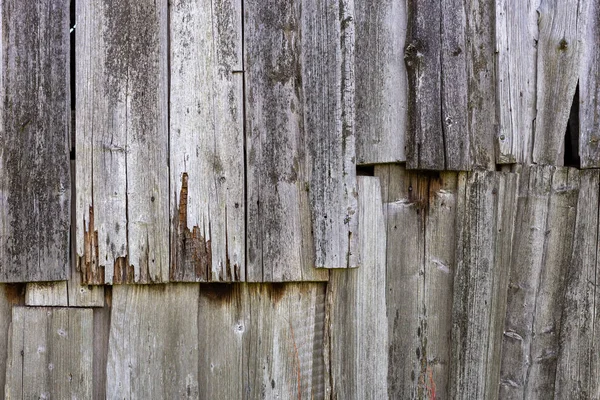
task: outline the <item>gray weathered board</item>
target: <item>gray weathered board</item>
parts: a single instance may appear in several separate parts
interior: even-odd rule
[[[171,264],[170,281],[244,281],[246,277],[245,262],[245,215],[244,170],[242,30],[241,0],[210,2],[191,0],[175,0],[170,3],[170,146]]]
[[[117,1],[90,0],[77,2],[76,81],[76,184],[77,192],[75,221],[77,227],[76,246],[85,283],[144,283],[169,281],[169,193],[168,140],[167,0]]]
[[[470,170],[474,168],[490,168],[495,164],[494,145],[495,84],[494,65],[494,4],[492,0],[478,2],[419,0],[410,0],[408,4],[408,25],[405,54],[409,85],[408,118],[409,122],[406,140],[407,167],[411,169],[456,170]]]
[[[9,344],[11,333],[10,329],[12,320],[12,308],[15,306],[23,305],[24,301],[24,297],[22,291],[23,285],[19,284],[0,284],[0,399],[5,399],[4,394],[7,360],[9,353]]]
[[[356,155],[358,164],[405,162],[405,145],[407,109],[407,80],[405,64],[403,60],[407,24],[406,4],[405,0],[354,0],[355,5],[356,47],[355,57],[356,101]]]
[[[357,242],[357,207],[354,126],[354,34],[353,1],[325,1],[305,0],[297,2],[251,0],[244,3],[244,23],[247,185],[247,277],[249,281],[326,280],[327,274],[312,267],[341,268],[359,266]]]
[[[386,218],[387,249],[386,298],[388,319],[389,351],[388,398],[445,398],[449,397],[450,340],[454,273],[455,269],[455,225],[458,185],[457,174],[452,172],[437,174],[421,174],[409,171],[398,165],[375,166],[375,174],[382,181],[382,193]]]
[[[379,178],[362,176],[358,178],[359,198],[359,238],[362,263],[360,268],[348,270],[330,270],[330,280],[327,286],[327,298],[326,339],[324,351],[326,358],[325,364],[329,366],[330,395],[332,399],[383,399],[387,397],[388,389],[388,326],[386,304],[386,226],[384,218]]]
[[[22,282],[60,280],[67,277],[70,214],[69,131],[70,114],[69,75],[69,1],[38,0],[34,1],[4,0],[0,4],[1,29],[0,74],[0,210],[0,282]]]
[[[7,399],[46,399],[50,398],[65,399],[69,398],[84,399],[92,397],[93,371],[93,311],[89,309],[20,307],[13,307],[11,331],[7,357],[5,395]]]

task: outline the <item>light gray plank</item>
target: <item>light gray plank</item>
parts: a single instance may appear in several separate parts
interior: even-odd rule
[[[84,309],[13,307],[12,344],[10,366],[11,370],[7,372],[6,398],[89,398],[92,394],[92,365],[93,351],[92,344],[93,310]]]
[[[58,281],[56,282],[51,282],[29,283],[26,286],[26,299],[25,304],[29,306],[68,306],[68,296],[67,281]]]
[[[167,1],[103,1],[95,0],[77,3],[77,101],[76,122],[78,129],[76,144],[77,168],[77,187],[80,192],[77,198],[77,255],[83,259],[80,265],[84,270],[85,283],[168,282],[169,262],[169,239],[167,234],[169,223],[167,92]]]
[[[518,181],[516,174],[481,171],[459,175],[459,193],[457,209],[457,264],[454,283],[454,296],[452,316],[453,324],[451,344],[452,354],[450,366],[450,399],[494,399],[498,397],[500,355],[503,323],[506,310],[506,295],[516,203]]]
[[[313,267],[353,267],[358,265],[356,225],[357,221],[354,140],[354,79],[353,60],[354,27],[352,2],[342,2],[305,0],[300,3],[268,1],[251,1],[245,4],[245,75],[247,115],[248,257],[248,280],[257,281],[324,280],[327,274],[314,271]]]
[[[67,275],[70,186],[69,167],[69,130],[70,114],[69,75],[69,2],[42,0],[26,2],[11,0],[3,0],[0,5],[0,15],[3,21],[0,57],[0,105],[0,207],[3,211],[0,226],[0,282],[52,281],[65,279]]]
[[[5,399],[5,382],[13,382],[19,384],[13,380],[20,377],[11,375],[11,371],[17,371],[13,369],[12,348],[12,332],[11,328],[12,320],[12,306],[24,304],[24,298],[22,290],[22,285],[10,284],[0,284],[0,399]]]
[[[212,2],[196,0],[175,0],[170,6],[170,162],[172,241],[173,259],[171,263],[171,281],[245,281],[245,217],[244,168],[242,42],[241,0],[223,0]]]
[[[327,289],[327,342],[323,353],[329,356],[331,391],[331,397],[341,399],[386,399],[388,384],[388,326],[386,304],[386,235],[380,184],[378,177],[358,177],[360,246],[362,258],[362,267],[351,270],[332,270]]]
[[[537,67],[537,90],[535,127],[533,153],[533,161],[538,164],[546,164],[559,166],[564,164],[564,137],[576,87],[579,77],[582,31],[583,22],[581,17],[586,15],[584,2],[577,0],[566,0],[564,1],[543,1],[537,9],[538,15],[539,33]]]
[[[579,399],[600,397],[600,373],[598,369],[598,354],[599,349],[597,333],[598,323],[594,315],[598,314],[595,308],[599,300],[597,289],[598,282],[597,277],[598,216],[600,184],[598,170],[581,171],[580,190],[577,205],[577,213],[572,253],[566,275],[565,292],[560,323],[560,350],[558,355],[555,388],[555,398],[572,398]]]
[[[589,0],[584,3],[588,8],[582,15],[584,27],[582,34],[582,57],[579,76],[579,130],[580,134],[579,143],[579,152],[582,168],[600,167],[600,117],[598,111],[600,107],[600,84],[599,80],[600,62],[600,56],[597,44],[600,40],[600,3],[596,0]]]
[[[198,398],[198,300],[198,284],[171,284],[158,286],[114,286],[113,292],[107,365],[106,388],[106,398],[146,399],[151,398]]]
[[[94,318],[93,325],[93,398],[99,400],[106,399],[106,387],[107,361],[110,330],[110,322],[112,298],[112,289],[108,286],[104,293],[106,301],[103,307],[93,309]]]
[[[496,0],[495,15],[495,33],[497,72],[496,79],[497,83],[498,119],[497,149],[496,158],[498,164],[513,163],[522,163],[529,164],[532,160],[534,121],[536,117],[536,82],[538,27],[538,8],[541,0],[514,1],[506,0]]]
[[[356,155],[358,164],[367,164],[393,162],[402,162],[406,160],[405,145],[408,92],[406,69],[403,57],[405,43],[407,18],[405,1],[395,0],[355,0],[356,52],[355,56],[356,100]]]

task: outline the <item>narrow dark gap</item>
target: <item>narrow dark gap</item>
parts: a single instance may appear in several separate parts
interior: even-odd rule
[[[357,165],[356,168],[356,175],[359,176],[374,176],[374,165]]]
[[[565,146],[564,157],[564,165],[566,166],[580,168],[579,143],[579,85],[577,85],[572,104],[566,129],[564,142]]]

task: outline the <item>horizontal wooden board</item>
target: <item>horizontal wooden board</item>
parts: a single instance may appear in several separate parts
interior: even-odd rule
[[[0,15],[3,21],[0,63],[2,79],[0,94],[0,207],[3,211],[0,220],[0,282],[24,282],[66,280],[68,262],[70,207],[69,140],[70,110],[69,81],[69,1],[39,0],[35,1],[3,0],[0,4]]]

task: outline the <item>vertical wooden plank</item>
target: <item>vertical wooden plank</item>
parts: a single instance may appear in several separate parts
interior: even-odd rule
[[[564,143],[565,132],[577,83],[579,76],[582,30],[583,21],[581,16],[585,16],[585,2],[577,0],[565,1],[542,1],[538,9],[539,33],[537,65],[537,95],[536,104],[537,112],[535,122],[535,137],[533,151],[533,161],[538,164],[563,165]]]
[[[353,1],[319,3],[312,0],[306,0],[298,4],[286,2],[251,1],[245,4],[245,74],[247,118],[248,252],[248,280],[254,281],[325,280],[327,275],[313,270],[313,267],[352,267],[358,265],[356,225],[357,220],[354,146],[353,27]]]
[[[93,309],[93,375],[93,398],[99,400],[106,399],[106,380],[109,337],[110,333],[110,320],[112,300],[112,288],[108,286],[104,292],[104,302],[103,307]]]
[[[509,0],[495,0],[495,33],[497,74],[496,78],[497,88],[498,113],[497,118],[498,126],[496,154],[497,163],[501,164],[512,163],[520,163],[531,164],[532,158],[534,123],[536,116],[536,82],[538,27],[538,8],[541,0],[531,0],[514,2]]]
[[[518,181],[516,175],[496,172],[474,172],[459,175],[459,194],[457,210],[457,266],[454,283],[453,322],[451,347],[452,353],[450,372],[450,397],[457,399],[494,399],[498,397],[500,353],[502,338],[502,326],[506,310],[506,292],[509,270],[513,227],[515,220],[515,210]]]
[[[7,398],[86,398],[90,398],[92,394],[92,337],[93,313],[90,309],[44,308],[14,307],[13,312],[11,363],[11,371],[7,371],[8,382],[6,388]]]
[[[442,106],[440,91],[442,83],[441,70],[442,63],[441,56],[441,3],[433,0],[408,0],[407,5],[408,24],[405,57],[409,85],[408,108],[408,134],[406,138],[406,146],[407,168],[416,169],[434,169],[441,170],[446,168],[444,136],[441,114]]]
[[[69,2],[42,0],[28,2],[3,0],[0,7],[2,42],[0,61],[1,76],[0,85],[0,149],[0,206],[3,211],[0,229],[0,282],[48,281],[65,279],[67,275],[70,184],[69,171],[69,131],[70,111],[69,80]]]
[[[600,374],[598,368],[598,349],[596,306],[598,304],[597,283],[598,216],[600,185],[598,170],[581,171],[580,191],[577,204],[577,213],[572,253],[566,275],[565,292],[560,323],[560,348],[558,356],[555,389],[555,398],[592,398],[600,396]]]
[[[381,190],[378,177],[358,177],[359,207],[359,235],[362,264],[361,268],[350,270],[332,270],[327,289],[327,301],[326,346],[323,353],[329,356],[331,391],[331,399],[378,399],[387,397],[388,378],[388,325],[386,307],[386,242],[385,221],[383,217]]]
[[[596,0],[589,0],[585,2],[589,8],[582,13],[582,17],[585,28],[582,33],[582,57],[579,78],[579,130],[580,134],[579,143],[579,152],[582,168],[600,167],[600,116],[597,110],[600,108],[600,84],[599,80],[600,66],[600,54],[597,44],[600,39],[600,3]]]
[[[248,299],[251,309],[248,339],[244,352],[244,365],[248,366],[243,382],[249,399],[270,398],[309,399],[321,399],[325,397],[325,382],[326,378],[323,351],[325,308],[325,285],[320,283],[299,283],[285,284],[276,283],[272,284],[253,284],[248,286],[249,294]]]
[[[241,0],[223,0],[212,2],[189,0],[176,0],[170,6],[170,154],[172,260],[170,273],[172,281],[245,281],[245,215],[244,172],[242,30]]]
[[[81,265],[87,283],[168,282],[169,262],[168,162],[167,89],[167,1],[120,2],[95,0],[77,3],[78,38],[77,79],[77,186],[80,193],[77,200],[77,254],[84,259]]]
[[[0,399],[5,399],[5,383],[9,381],[11,387],[19,384],[13,380],[22,378],[12,375],[13,372],[22,370],[17,368],[13,363],[12,352],[12,310],[13,306],[24,304],[24,299],[22,291],[22,285],[10,284],[0,284]],[[18,363],[20,359],[14,361]]]
[[[113,288],[108,357],[107,361],[106,394],[108,398],[127,398],[132,399],[197,397],[198,389],[198,284],[171,284],[158,286],[117,286]]]
[[[407,80],[405,63],[403,61],[403,50],[405,46],[407,17],[405,1],[390,0],[355,0],[356,52],[355,56],[356,98],[356,155],[358,164],[368,164],[406,161],[405,148],[405,141],[407,122]]]

